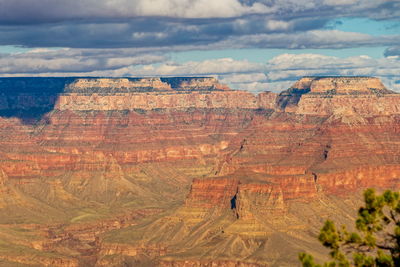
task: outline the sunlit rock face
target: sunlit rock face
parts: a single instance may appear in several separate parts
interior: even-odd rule
[[[25,264],[44,266],[290,266],[297,264],[298,251],[306,250],[323,259],[324,252],[316,243],[316,235],[324,219],[330,218],[347,225],[352,219],[360,202],[360,190],[369,187],[399,189],[400,175],[400,96],[388,89],[375,77],[305,77],[280,94],[266,92],[255,95],[249,92],[230,89],[213,78],[182,78],[6,78],[0,80],[0,265]]]
[[[140,92],[176,91],[218,91],[231,90],[227,86],[219,83],[217,79],[208,77],[192,78],[177,77],[175,78],[78,78],[66,86],[65,92],[72,93],[89,93],[112,94],[117,93]]]
[[[128,110],[141,109],[145,110],[162,109],[212,108],[233,109],[239,108],[248,109],[253,109],[264,108],[273,109],[276,94],[270,93],[264,93],[257,96],[248,92],[231,90],[226,86],[221,84],[214,78],[160,78],[126,79],[106,79],[79,79],[68,85],[63,95],[59,96],[55,109],[62,110]]]
[[[165,91],[172,90],[170,84],[162,82],[159,78],[150,78],[136,79],[134,80],[126,78],[114,79],[101,78],[95,79],[89,78],[85,79],[81,78],[75,81],[67,86],[66,92],[77,93],[97,93],[112,94],[120,92],[129,92],[152,91]]]
[[[355,114],[366,116],[381,115],[400,114],[399,99],[400,95],[386,88],[378,78],[368,77],[305,77],[296,82],[293,86],[279,95],[278,100],[278,107],[287,112],[293,112],[299,114],[317,115],[348,114],[348,115]]]
[[[383,94],[394,93],[389,90],[385,88],[380,79],[373,77],[334,77],[306,77],[301,79],[295,83],[292,87],[301,90],[307,90],[311,93],[322,94],[375,94],[379,93]]]

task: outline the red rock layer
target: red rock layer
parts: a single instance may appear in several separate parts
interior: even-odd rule
[[[323,93],[348,94],[369,94],[373,93],[377,91],[384,93],[388,93],[389,92],[382,83],[379,78],[371,77],[351,77],[329,76],[324,77],[305,77],[296,82],[291,88],[295,88],[301,90],[308,90],[312,93]]]
[[[230,177],[229,178],[209,179],[194,179],[191,185],[190,192],[186,200],[185,205],[189,207],[193,207],[210,208],[217,206],[228,209],[231,207],[231,199],[236,195],[238,188],[238,180]]]
[[[334,114],[353,116],[361,115],[362,116],[385,115],[400,114],[400,95],[396,94],[389,94],[384,96],[366,95],[354,96],[338,95],[324,98],[314,95],[303,95],[297,107],[290,110],[300,114],[326,116]]]
[[[84,111],[91,110],[128,110],[141,109],[145,110],[160,109],[176,109],[199,108],[224,108],[233,109],[237,108],[250,109],[259,109],[257,108],[273,109],[275,105],[274,101],[277,95],[273,93],[265,93],[261,94],[257,97],[251,93],[242,91],[208,91],[204,92],[200,91],[188,92],[184,92],[177,93],[156,93],[152,92],[146,93],[122,93],[115,95],[103,95],[94,93],[88,95],[72,93],[60,95],[56,104],[55,109],[62,110],[80,110]]]
[[[159,78],[144,78],[133,81],[126,78],[114,79],[108,79],[102,78],[96,79],[91,78],[87,79],[78,79],[73,82],[67,86],[67,90],[73,92],[89,92],[92,90],[96,90],[109,91],[110,93],[114,90],[118,91],[122,89],[127,90],[135,90],[139,91],[151,88],[155,91],[170,91],[172,90],[171,86],[167,83],[162,82]]]
[[[111,256],[121,256],[120,260],[142,260],[144,254],[148,260],[169,266],[203,265],[250,266],[255,262],[279,264],[285,245],[274,251],[273,239],[288,238],[292,251],[303,247],[308,224],[317,225],[314,211],[309,211],[306,218],[300,218],[295,206],[305,203],[319,212],[333,205],[329,197],[346,197],[365,187],[400,188],[400,99],[374,79],[361,79],[360,91],[356,79],[306,78],[280,96],[270,93],[258,95],[216,87],[213,81],[203,80],[196,85],[189,81],[180,86],[187,91],[172,91],[159,80],[139,82],[142,87],[156,86],[161,92],[134,92],[105,95],[98,93],[72,93],[60,95],[55,109],[33,126],[15,118],[0,118],[0,203],[2,219],[12,224],[16,221],[45,222],[47,217],[60,223],[72,223],[88,218],[95,221],[102,216],[113,216],[126,210],[136,210],[145,206],[165,211],[167,215],[161,215],[134,228],[130,217],[123,221],[109,221],[99,225],[86,222],[86,226],[67,226],[64,234],[53,234],[62,243],[76,241],[81,247],[83,240],[94,243],[81,252],[80,264],[86,263],[86,254],[91,254],[90,263],[97,262],[99,266],[112,264]],[[101,233],[131,225],[133,230],[116,242],[100,242]],[[119,89],[113,82],[82,80],[73,85],[71,90],[83,90],[89,86],[91,90],[101,87]],[[55,244],[37,242],[35,249],[44,249]],[[215,87],[215,91],[198,90],[198,85]],[[126,88],[138,88],[137,84],[123,80]],[[94,224],[99,228],[98,232],[90,231]],[[201,257],[208,260],[196,260]]]
[[[259,267],[263,266],[264,267],[269,265],[263,264],[253,263],[240,261],[218,260],[185,260],[183,261],[161,261],[159,265],[159,266],[166,267],[212,267],[216,266],[225,267]]]

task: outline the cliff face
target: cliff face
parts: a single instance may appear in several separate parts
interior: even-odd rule
[[[274,108],[274,102],[269,100],[276,97],[273,93],[269,93],[269,97],[266,101],[263,96],[266,94],[262,94],[258,97],[248,92],[235,91],[219,92],[204,92],[199,91],[195,92],[169,93],[148,93],[144,94],[138,93],[134,93],[104,96],[95,94],[87,95],[68,94],[60,96],[55,106],[55,109],[64,110],[128,110],[142,109],[144,110],[163,109],[213,108],[229,108],[233,109],[238,108],[248,109],[269,108]]]
[[[147,78],[131,80],[126,78],[118,79],[108,79],[100,78],[98,79],[78,79],[66,87],[66,92],[85,93],[103,93],[112,94],[120,92],[151,91],[168,91],[172,90],[171,86],[167,83],[162,82],[159,78]]]
[[[64,110],[130,110],[141,109],[145,110],[160,109],[215,108],[234,108],[253,109],[264,108],[273,109],[276,95],[272,93],[264,93],[256,96],[248,92],[231,90],[224,85],[222,85],[214,78],[175,78],[153,79],[142,79],[135,81],[131,81],[127,79],[79,79],[68,86],[66,92],[58,98],[55,109]]]
[[[191,78],[179,77],[173,78],[77,78],[72,83],[66,84],[65,92],[72,93],[87,93],[113,94],[117,93],[167,91],[219,91],[230,90],[230,88],[225,85],[219,83],[217,79],[208,77]]]
[[[378,79],[363,77],[305,77],[279,95],[267,91],[256,96],[248,92],[231,90],[212,78],[124,78],[118,79],[62,78],[14,78],[0,79],[0,223],[0,261],[59,266],[120,266],[124,265],[177,266],[294,266],[298,252],[304,249],[323,255],[313,240],[324,218],[336,218],[342,225],[350,222],[360,201],[360,190],[367,187],[399,189],[400,165],[400,97],[384,87]]]
[[[400,114],[399,99],[400,95],[390,90],[386,89],[379,79],[368,77],[307,77],[301,79],[290,88],[279,95],[277,103],[279,108],[287,112],[293,112],[299,114],[316,115],[325,116],[335,114],[343,116],[348,115],[350,116],[355,115],[367,116]]]
[[[372,77],[305,77],[296,82],[292,87],[293,88],[306,91],[317,94],[360,94],[375,94],[380,93],[382,94],[393,93],[393,92],[385,88],[380,79]]]
[[[35,123],[47,113],[54,110],[99,111],[122,110],[126,111],[139,110],[205,108],[210,109],[215,108],[274,109],[276,94],[268,92],[256,96],[248,92],[231,90],[225,85],[220,84],[215,78],[82,78],[1,78],[0,83],[0,116],[7,117],[17,117],[28,123]]]
[[[87,94],[98,93],[106,95],[112,95],[116,93],[145,92],[174,91],[219,91],[230,90],[230,88],[225,85],[220,84],[217,79],[208,77],[192,78],[184,78],[177,77],[175,78],[76,78],[72,83],[66,84],[64,91],[68,93],[85,93]]]

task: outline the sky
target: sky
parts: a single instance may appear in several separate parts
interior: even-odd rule
[[[287,88],[302,76],[319,75],[358,75],[379,77],[388,88],[400,92],[400,0],[0,0],[0,76],[89,76],[112,77],[177,76],[213,76],[233,88],[255,92],[268,91],[278,92]]]

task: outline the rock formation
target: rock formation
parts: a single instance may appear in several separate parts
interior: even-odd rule
[[[86,94],[101,93],[114,94],[120,92],[130,92],[153,91],[167,91],[172,90],[170,84],[162,82],[159,78],[152,78],[134,79],[134,80],[126,78],[114,79],[106,79],[102,78],[96,79],[88,79],[78,79],[66,87],[66,92],[77,93],[88,93]]]
[[[345,114],[349,114],[353,112],[360,115],[366,116],[382,114],[383,115],[400,114],[398,103],[400,95],[390,90],[386,89],[379,79],[370,77],[306,77],[301,79],[290,88],[279,95],[278,100],[278,106],[282,109],[288,112],[294,112],[298,114],[319,115],[330,115],[334,113]]]
[[[297,252],[306,250],[322,257],[324,251],[316,245],[315,236],[325,218],[333,218],[343,224],[351,222],[360,199],[360,190],[369,187],[398,189],[400,185],[400,99],[398,94],[385,88],[378,78],[366,77],[305,77],[280,94],[266,92],[255,95],[248,92],[231,90],[214,78],[1,78],[0,84],[0,267],[15,264],[47,266],[291,266],[297,262]]]
[[[394,93],[386,88],[378,78],[370,77],[342,77],[328,76],[326,77],[305,77],[296,82],[292,87],[299,90],[305,91],[316,94],[357,94],[355,95],[364,94],[373,94],[382,93],[380,94]]]

